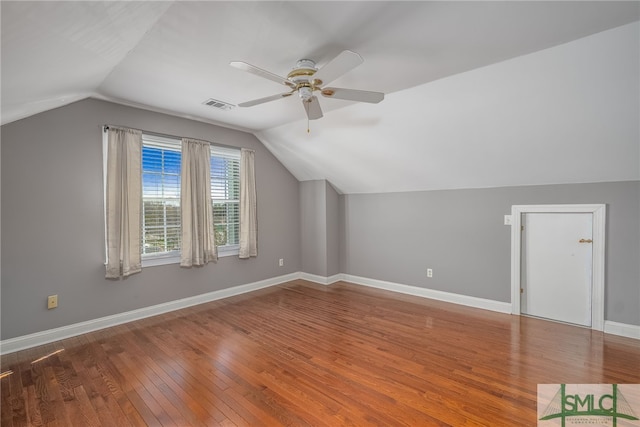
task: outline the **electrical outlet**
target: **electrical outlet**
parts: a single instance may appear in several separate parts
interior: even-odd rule
[[[57,307],[58,305],[58,295],[50,295],[52,296],[48,296],[47,305],[48,309],[52,309]]]
[[[427,271],[427,277],[432,278],[433,276],[433,270],[430,268],[428,268]]]
[[[279,266],[282,267],[284,266],[284,259],[280,258],[282,259],[279,259]]]

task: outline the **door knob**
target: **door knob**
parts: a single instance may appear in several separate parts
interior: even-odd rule
[[[581,239],[580,238],[579,243],[591,243],[593,242],[592,239]]]

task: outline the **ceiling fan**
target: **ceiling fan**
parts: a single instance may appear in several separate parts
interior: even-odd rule
[[[384,99],[384,93],[324,86],[362,63],[362,57],[353,51],[345,50],[339,54],[320,69],[316,68],[316,64],[313,60],[307,59],[298,60],[295,67],[288,73],[287,77],[283,77],[244,62],[236,61],[231,62],[230,65],[239,69],[282,84],[288,87],[291,91],[237,104],[241,107],[250,107],[290,96],[297,92],[309,119],[314,120],[323,117],[322,109],[314,92],[319,91],[322,96],[329,98],[333,98],[359,102],[378,103]]]

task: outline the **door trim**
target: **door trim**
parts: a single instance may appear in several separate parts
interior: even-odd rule
[[[511,213],[512,220],[511,239],[511,304],[512,314],[521,315],[521,298],[520,294],[521,282],[521,236],[522,214],[529,213],[593,213],[593,237],[592,288],[592,315],[591,330],[603,331],[604,325],[605,255],[606,204],[574,204],[572,205],[513,205]]]

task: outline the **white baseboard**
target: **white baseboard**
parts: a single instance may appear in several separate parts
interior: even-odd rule
[[[338,274],[331,276],[327,277],[301,272],[299,278],[305,280],[324,285],[329,285],[338,281],[343,280],[343,274]]]
[[[640,326],[636,325],[625,324],[616,322],[610,321],[605,320],[604,327],[604,332],[607,333],[635,339],[640,339]]]
[[[342,280],[357,284],[391,291],[406,294],[462,305],[503,313],[511,313],[511,304],[509,303],[458,294],[407,285],[345,274],[342,274]]]
[[[224,289],[169,302],[108,316],[48,330],[0,341],[0,354],[6,354],[63,339],[137,320],[200,304],[237,295],[288,282],[300,278],[300,272],[290,274]]]
[[[345,274],[339,274],[329,277],[325,277],[302,272],[299,278],[319,284],[328,285],[340,281],[345,281],[360,285],[421,297],[453,303],[503,313],[511,313],[511,304],[502,302],[457,294],[423,288],[357,276]]]

